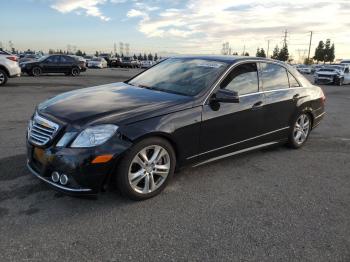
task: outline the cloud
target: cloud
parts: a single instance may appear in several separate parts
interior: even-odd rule
[[[178,48],[182,47],[190,52],[194,49],[198,51],[218,50],[223,42],[229,41],[237,52],[245,45],[252,53],[258,46],[266,48],[268,38],[273,45],[281,44],[283,29],[288,29],[290,33],[289,42],[293,49],[308,47],[308,31],[314,31],[314,41],[319,38],[321,39],[330,38],[335,41],[339,39],[350,41],[350,35],[348,35],[348,14],[350,10],[350,5],[343,0],[335,0],[331,1],[325,0],[282,0],[278,1],[274,0],[237,0],[233,1],[221,0],[188,0],[186,4],[172,8],[168,6],[155,12],[134,5],[133,14],[143,14],[133,17],[139,17],[138,30],[148,38],[168,38],[179,39]]]
[[[73,11],[80,15],[83,10],[87,16],[90,16],[97,17],[104,21],[109,21],[110,17],[103,15],[98,6],[106,3],[106,0],[57,0],[51,7],[56,10],[62,13],[69,13]],[[112,0],[115,1],[117,0]]]

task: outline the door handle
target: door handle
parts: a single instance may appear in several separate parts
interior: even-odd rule
[[[295,94],[293,97],[293,100],[297,100],[300,96],[299,94]]]
[[[252,109],[258,109],[262,107],[263,105],[263,101],[259,101],[255,103],[252,107]]]

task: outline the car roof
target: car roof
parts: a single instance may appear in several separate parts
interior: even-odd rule
[[[267,58],[258,57],[242,56],[222,55],[180,55],[178,56],[172,56],[172,58],[176,58],[195,59],[201,59],[205,60],[214,61],[224,62],[232,64],[237,62],[240,61],[270,61],[280,63],[286,65],[285,63],[280,61]]]

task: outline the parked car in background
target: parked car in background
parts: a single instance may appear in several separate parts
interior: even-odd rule
[[[320,69],[325,67],[323,66],[325,65],[321,65],[315,64],[311,66],[311,70],[313,74],[314,73]]]
[[[81,73],[80,61],[68,55],[56,55],[47,55],[40,58],[36,61],[25,62],[21,64],[21,70],[26,73],[32,76],[39,76],[44,73],[62,73],[66,75],[77,76]]]
[[[88,67],[91,68],[106,68],[108,67],[108,63],[107,62],[104,58],[100,57],[98,57],[91,59],[88,63]]]
[[[151,61],[145,60],[147,61],[141,61],[141,68],[147,68],[151,67],[154,63],[155,62]]]
[[[109,182],[114,182],[120,193],[134,200],[143,200],[159,194],[166,186],[177,168],[203,164],[226,157],[268,146],[287,143],[291,148],[300,148],[305,144],[311,132],[320,122],[324,115],[325,96],[320,87],[314,86],[293,68],[284,63],[261,58],[222,56],[188,56],[168,59],[160,63],[127,81],[91,88],[80,89],[59,95],[38,105],[29,122],[27,130],[27,166],[32,174],[56,190],[75,195],[95,195]]]
[[[86,62],[86,66],[87,66],[89,61],[90,61],[94,58],[96,57],[94,56],[84,56],[84,58]]]
[[[107,66],[110,67],[111,65],[111,59],[112,55],[108,53],[103,53],[98,56],[101,58],[105,58],[103,59],[107,62]]]
[[[18,57],[10,54],[4,51],[0,51],[0,86],[5,85],[7,82],[9,77],[10,78],[17,77],[21,75],[21,70],[18,63]]]
[[[81,72],[85,72],[87,69],[86,59],[83,57],[82,56],[70,55],[70,56],[74,58],[78,61],[79,61],[80,68]]]
[[[139,61],[134,59],[131,57],[127,57],[119,58],[115,57],[111,59],[111,67],[115,67],[130,68],[139,68],[140,66],[140,65]]]
[[[305,74],[311,74],[312,72],[312,71],[311,67],[304,65],[297,65],[296,68],[300,73]]]
[[[342,59],[340,63],[343,64],[350,64],[350,59]]]
[[[31,61],[35,61],[39,59],[42,56],[39,54],[25,54],[27,55],[23,55],[25,56],[19,59],[19,63],[20,65],[25,62]]]
[[[317,84],[332,84],[340,86],[344,84],[350,84],[350,65],[344,65],[330,65],[315,72],[314,77],[314,83]]]

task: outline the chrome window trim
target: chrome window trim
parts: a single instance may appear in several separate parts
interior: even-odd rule
[[[258,75],[259,91],[254,93],[246,94],[238,96],[241,97],[248,96],[250,95],[268,92],[272,92],[286,90],[297,89],[301,88],[305,88],[307,87],[301,85],[300,81],[290,72],[287,67],[280,62],[271,60],[265,60],[253,59],[251,60],[247,60],[239,61],[231,65],[216,82],[205,99],[202,105],[204,106],[208,101],[210,97],[217,87],[230,72],[236,67],[242,64],[247,63],[267,63],[274,64],[278,65],[282,67],[288,72],[296,79],[300,86],[298,87],[292,87],[280,89],[270,90],[265,91],[263,90],[263,86],[264,85],[260,86],[261,77],[260,66],[256,66],[258,67]],[[288,80],[289,82],[288,73],[287,75]]]
[[[199,163],[191,167],[196,167],[215,161],[224,158],[239,154],[261,148],[276,144],[279,142],[275,141],[273,142],[266,143],[251,147],[240,150],[230,153],[222,155],[217,157],[211,158],[202,162]]]
[[[266,133],[253,137],[240,141],[227,145],[213,149],[197,154],[186,158],[187,160],[203,155],[223,149],[229,147],[242,143],[258,138],[271,134],[288,129],[291,127],[289,126],[287,127],[286,127],[279,129]]]

